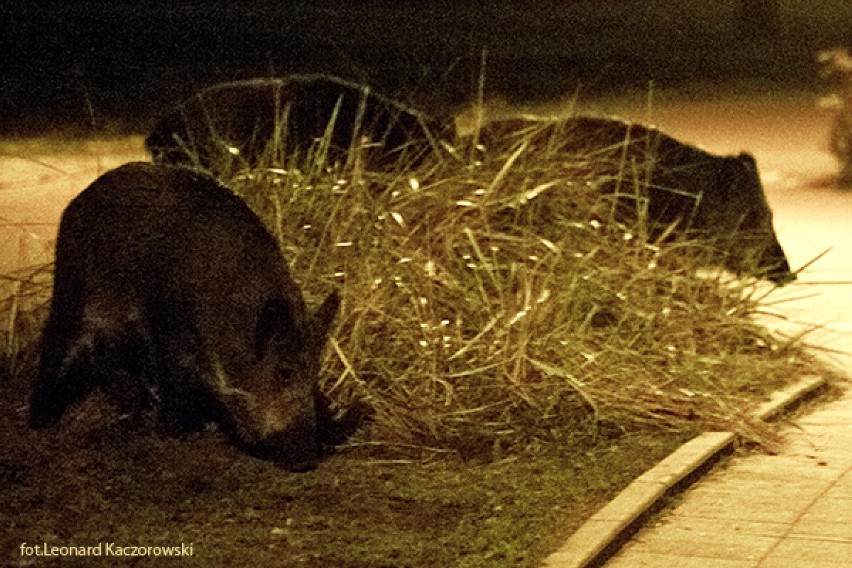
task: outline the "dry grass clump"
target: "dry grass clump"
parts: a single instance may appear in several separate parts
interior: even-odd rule
[[[51,288],[52,274],[52,264],[39,264],[0,275],[0,333],[0,379],[17,375],[27,369],[31,369],[36,356],[35,349],[46,314],[47,304]]]
[[[807,364],[798,340],[780,341],[752,321],[765,287],[752,280],[734,280],[722,273],[699,275],[715,253],[712,241],[671,238],[652,241],[636,191],[648,167],[634,161],[614,169],[591,153],[565,153],[562,140],[541,141],[543,129],[515,134],[497,150],[473,143],[446,149],[446,154],[392,171],[370,171],[355,147],[344,164],[329,164],[325,158],[328,145],[320,143],[303,158],[279,156],[225,181],[248,200],[278,238],[310,303],[334,287],[341,289],[343,305],[325,362],[323,388],[338,407],[366,406],[372,418],[355,442],[406,456],[448,451],[485,460],[520,451],[570,446],[639,430],[689,432],[713,428],[732,429],[760,442],[772,434],[745,413],[761,394],[775,389]],[[0,341],[4,373],[16,377],[30,369],[50,287],[50,265],[5,275],[0,283]],[[613,211],[633,195],[638,220],[625,225]]]
[[[613,182],[589,167],[589,156],[570,157],[558,152],[531,152],[521,139],[506,152],[452,149],[449,156],[411,170],[378,173],[324,164],[320,155],[308,165],[274,164],[242,173],[230,182],[271,225],[310,301],[336,285],[345,301],[326,361],[324,389],[342,408],[357,400],[371,408],[372,420],[360,441],[402,451],[451,451],[488,459],[513,451],[567,444],[637,429],[668,430],[733,429],[760,441],[768,432],[745,415],[755,393],[768,391],[793,375],[801,354],[797,342],[780,342],[749,319],[759,306],[756,282],[696,274],[712,254],[712,242],[678,239],[652,243],[642,215],[631,227],[612,219],[612,198],[600,191],[601,184]],[[633,170],[621,172],[629,187]]]

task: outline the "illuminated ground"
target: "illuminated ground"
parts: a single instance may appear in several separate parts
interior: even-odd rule
[[[325,464],[317,476],[294,478],[281,475],[267,464],[243,460],[211,436],[181,441],[129,437],[119,427],[87,432],[74,425],[61,437],[22,431],[25,406],[20,395],[3,407],[4,414],[18,431],[8,430],[4,443],[10,457],[0,457],[0,481],[7,483],[16,538],[51,538],[67,545],[55,522],[70,527],[99,515],[106,525],[86,528],[89,541],[104,537],[135,545],[143,530],[150,545],[161,535],[195,540],[198,550],[212,550],[227,534],[235,546],[269,542],[262,558],[277,558],[280,549],[291,551],[291,564],[315,558],[304,536],[328,529],[347,531],[346,526],[329,526],[360,515],[359,509],[369,502],[370,483],[378,478],[380,489],[394,497],[372,514],[397,528],[408,523],[411,535],[433,540],[446,533],[464,535],[465,524],[453,527],[428,524],[465,510],[479,532],[483,518],[492,518],[496,507],[479,488],[459,487],[454,501],[427,501],[429,485],[451,486],[456,472],[425,469],[412,488],[394,478],[393,466],[358,465],[364,475],[353,481],[351,464],[334,459]],[[852,296],[847,285],[812,285],[807,283],[852,280],[851,228],[852,194],[832,186],[833,160],[824,147],[831,117],[816,107],[817,93],[753,94],[715,94],[701,88],[691,92],[659,93],[648,116],[643,93],[632,99],[596,101],[588,106],[642,121],[649,120],[680,139],[719,152],[751,151],[757,158],[781,240],[794,267],[803,265],[830,246],[832,251],[802,275],[799,282],[773,297],[802,299],[772,308],[787,314],[788,321],[770,318],[773,325],[804,321],[828,324],[828,332],[813,336],[831,348],[847,348]],[[139,138],[94,145],[65,143],[51,150],[46,143],[4,147],[0,157],[0,214],[7,228],[0,230],[0,265],[5,271],[17,264],[49,259],[50,243],[60,214],[66,202],[102,171],[126,161],[145,158]],[[406,513],[414,499],[434,506],[434,518],[421,526]],[[539,477],[565,475],[565,470],[535,469],[523,473],[532,493]],[[310,517],[316,495],[341,515]],[[31,503],[43,510],[26,518],[13,516],[22,503]],[[352,566],[405,565],[398,557],[388,557],[383,565],[352,562]],[[411,542],[389,543],[392,551],[414,549]],[[161,467],[143,471],[137,465],[150,460]],[[589,459],[605,468],[607,456],[593,456]],[[41,486],[51,488],[37,500],[31,497]],[[131,520],[148,519],[127,530],[120,528]],[[221,552],[223,559],[239,558],[239,551]],[[163,508],[174,510],[174,518],[161,518]],[[52,462],[52,455],[63,455],[68,459]],[[182,526],[180,534],[163,527]],[[267,500],[257,500],[260,486]],[[75,439],[75,427],[85,435]],[[10,228],[10,222],[29,224]]]

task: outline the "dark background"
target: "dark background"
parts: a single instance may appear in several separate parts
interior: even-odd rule
[[[536,102],[570,95],[579,89],[584,94],[643,88],[652,80],[665,87],[694,82],[725,82],[746,80],[772,88],[810,87],[819,82],[814,57],[817,49],[852,43],[852,4],[846,0],[723,0],[718,2],[661,0],[562,0],[467,2],[440,0],[383,0],[304,2],[7,2],[0,6],[0,135],[143,131],[168,106],[204,86],[221,80],[302,72],[326,72],[366,83],[435,114],[447,114],[475,98],[484,61],[486,96],[499,96],[513,102]]]

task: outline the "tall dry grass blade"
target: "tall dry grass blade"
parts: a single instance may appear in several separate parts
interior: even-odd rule
[[[833,247],[829,247],[824,250],[808,261],[795,271],[793,272],[797,273],[801,272],[805,270],[815,263],[832,250]]]
[[[509,157],[504,163],[496,175],[491,181],[486,189],[485,197],[489,196],[497,191],[505,179],[509,171],[512,169],[518,158],[524,154],[529,146],[529,140],[524,140],[519,146]]]

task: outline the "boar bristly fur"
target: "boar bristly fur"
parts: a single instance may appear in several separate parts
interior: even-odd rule
[[[71,202],[63,214],[56,245],[55,282],[49,317],[43,334],[39,372],[30,405],[30,425],[39,429],[57,423],[67,408],[97,388],[106,387],[117,378],[131,384],[140,397],[157,405],[164,424],[177,429],[196,428],[211,419],[218,419],[247,451],[301,470],[317,460],[317,372],[328,331],[339,304],[336,293],[331,294],[314,315],[309,313],[275,240],[244,202],[208,175],[181,167],[133,163],[105,173]]]

